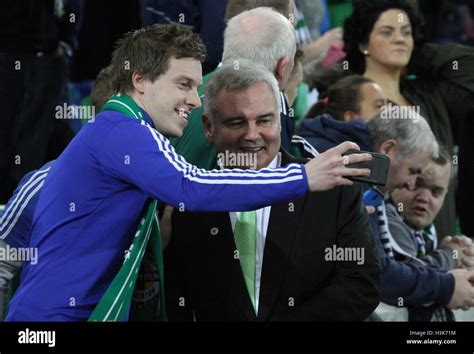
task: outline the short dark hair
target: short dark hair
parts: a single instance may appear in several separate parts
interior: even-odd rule
[[[445,145],[438,142],[439,146],[439,154],[437,158],[432,158],[433,162],[435,162],[437,165],[444,166],[448,163],[451,164],[452,160],[452,157],[449,151]]]
[[[300,45],[297,45],[297,49],[295,53],[294,60],[295,64],[296,63],[298,62],[303,63],[305,59],[305,54],[303,50],[302,50]]]
[[[301,49],[299,45],[297,45],[297,49],[294,56],[294,66],[289,79],[290,80],[297,74],[298,70],[298,64],[303,64],[305,57],[304,51]]]
[[[100,71],[95,80],[91,93],[91,104],[95,107],[95,111],[99,112],[111,96],[117,93],[113,86],[113,71],[111,66],[107,66]]]
[[[127,33],[118,42],[113,54],[111,64],[114,75],[114,86],[120,92],[125,93],[133,90],[132,75],[134,72],[138,72],[150,81],[154,81],[162,74],[168,70],[169,61],[171,57],[179,58],[193,58],[202,62],[205,58],[206,52],[205,46],[197,34],[193,33],[191,29],[182,25],[170,24],[154,24],[154,25]]]
[[[365,70],[365,58],[359,47],[360,44],[367,44],[375,23],[383,12],[393,9],[399,9],[406,12],[411,22],[413,37],[416,44],[420,43],[422,40],[421,30],[420,29],[422,20],[417,14],[415,10],[407,0],[353,0],[353,13],[344,21],[344,41],[345,45],[344,49],[347,54],[347,59],[349,63],[351,72],[359,74],[363,74]]]
[[[272,8],[287,18],[289,17],[290,0],[229,0],[227,4],[226,12],[225,17],[225,23],[233,17],[245,11],[253,9],[259,7],[268,7]]]
[[[437,158],[432,157],[432,161],[437,165],[443,167],[447,166],[447,164],[450,168],[450,174],[449,183],[451,184],[453,181],[456,173],[456,169],[454,168],[453,163],[452,156],[448,148],[443,144],[439,142],[438,143],[439,147],[439,151],[438,156]]]
[[[360,103],[362,99],[360,90],[362,85],[369,83],[374,83],[374,81],[360,75],[350,75],[337,81],[336,83],[329,87],[327,94],[323,96],[323,99],[319,101],[312,107],[311,107],[306,116],[308,118],[312,118],[324,114],[329,114],[338,120],[343,120],[344,113],[348,111],[357,112],[361,112],[361,107]]]

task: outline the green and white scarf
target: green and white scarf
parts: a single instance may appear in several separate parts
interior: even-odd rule
[[[165,310],[164,291],[163,258],[159,224],[156,216],[157,200],[148,200],[142,212],[141,220],[131,245],[126,255],[123,265],[91,315],[88,321],[127,321],[127,317],[131,308],[129,321],[168,321]],[[131,118],[138,119],[144,119],[139,107],[129,96],[119,95],[110,98],[101,111],[112,110],[118,111]],[[136,303],[132,303],[132,298],[137,298],[134,294],[138,279],[142,278],[145,285],[153,283],[143,274],[145,269],[144,255],[152,269],[158,272],[159,286],[153,285],[153,291],[148,291],[147,296],[139,296]]]

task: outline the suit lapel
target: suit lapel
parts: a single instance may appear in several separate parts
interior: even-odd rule
[[[265,244],[260,287],[258,320],[263,321],[267,320],[275,304],[284,275],[290,253],[292,249],[293,243],[304,206],[307,196],[290,202],[273,205],[271,209]],[[282,166],[292,161],[288,161],[288,155],[283,154]]]

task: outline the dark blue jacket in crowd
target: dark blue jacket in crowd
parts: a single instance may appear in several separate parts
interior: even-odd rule
[[[370,151],[372,150],[372,141],[369,134],[366,123],[362,120],[354,120],[349,122],[339,121],[335,119],[329,114],[325,114],[316,118],[303,120],[301,125],[297,134],[306,139],[317,151],[321,153],[345,141],[351,141],[355,142],[360,146],[361,150]]]
[[[379,236],[377,215],[375,213],[370,216],[370,223],[374,233],[379,252],[382,274],[381,301],[398,306],[418,306],[434,302],[441,305],[448,305],[454,290],[454,276],[445,272],[431,267],[421,267],[411,264],[400,262],[388,257],[384,250]],[[347,122],[335,120],[331,115],[326,114],[312,119],[307,119],[303,121],[297,134],[303,137],[316,149],[321,153],[346,141],[356,142],[362,150],[373,151],[373,144],[366,123],[362,120],[355,120]]]
[[[71,55],[76,46],[77,34],[81,22],[83,7],[83,2],[79,0],[72,0],[59,2],[52,0],[44,0],[40,1],[32,0],[17,0],[13,1],[0,1],[0,52],[15,53],[30,53],[41,52],[44,54],[53,53],[57,48],[60,43],[66,51],[66,54]]]
[[[207,49],[207,56],[203,64],[203,76],[215,69],[221,60],[223,51],[223,35],[225,27],[224,18],[228,0],[140,0],[140,9],[142,25],[147,26],[157,23],[167,24],[168,23],[176,23],[186,25],[192,27],[194,32],[200,35]]]

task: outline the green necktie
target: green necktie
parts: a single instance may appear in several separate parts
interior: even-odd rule
[[[257,232],[256,228],[257,222],[256,211],[250,211],[248,212],[238,212],[234,232],[234,238],[239,254],[240,263],[249,295],[255,310],[255,278],[256,256],[256,236]]]

